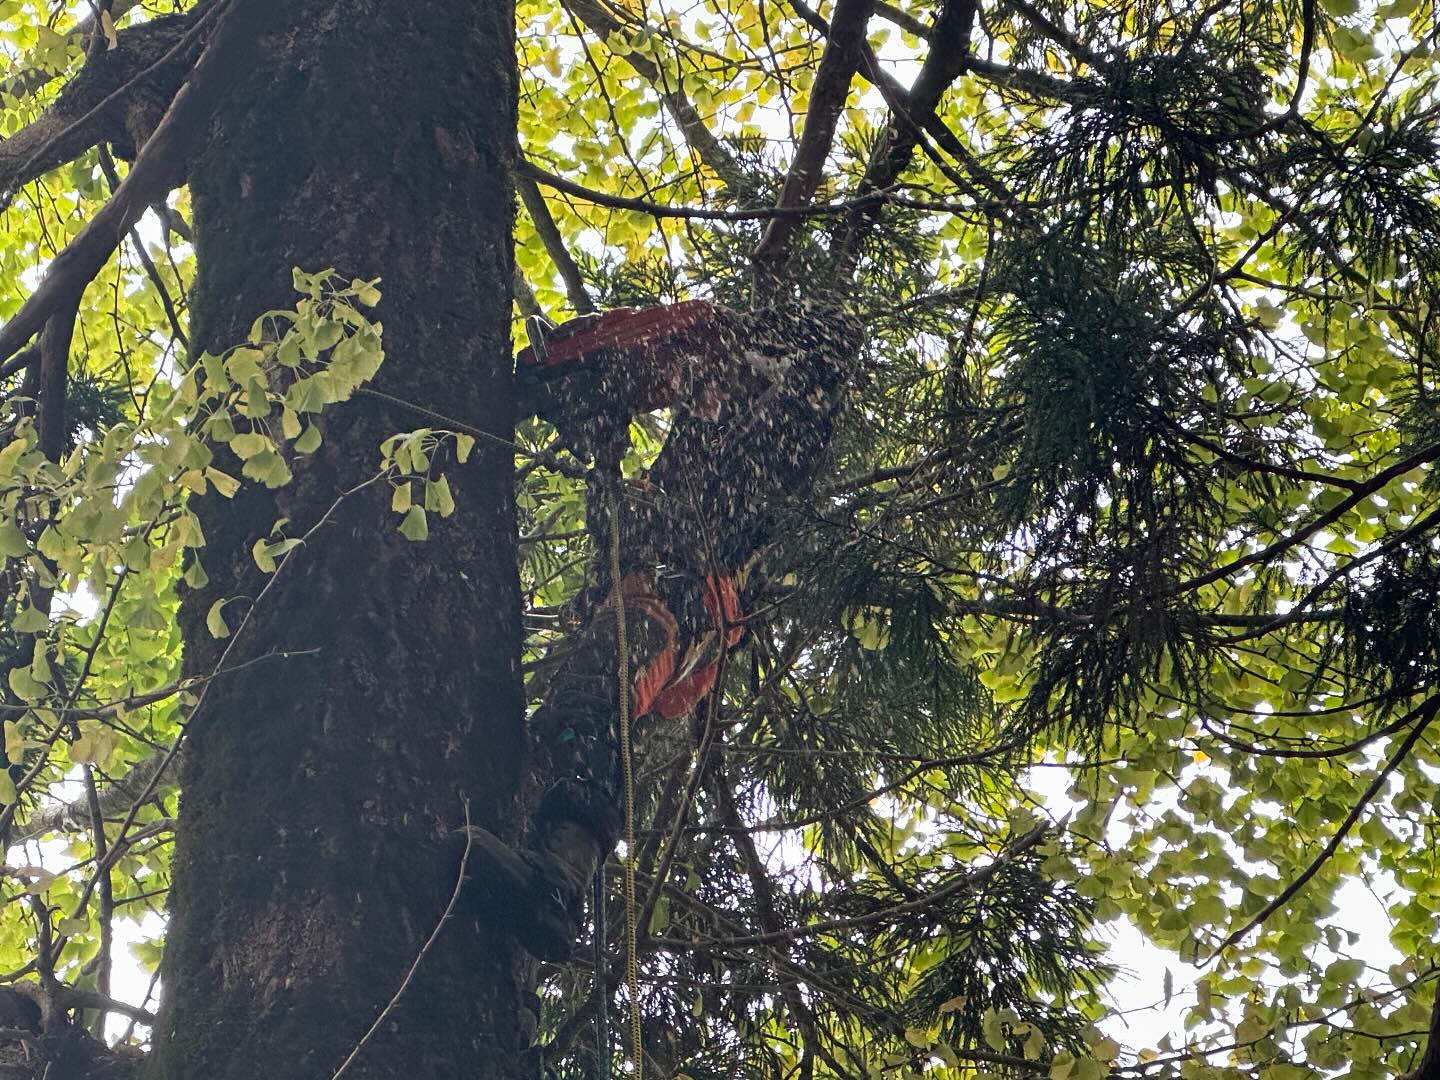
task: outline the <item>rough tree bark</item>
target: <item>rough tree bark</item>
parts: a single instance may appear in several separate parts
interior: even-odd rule
[[[382,1009],[440,917],[456,881],[463,795],[473,822],[513,838],[512,796],[524,761],[510,450],[482,441],[469,465],[449,468],[459,510],[420,545],[399,536],[383,484],[346,500],[264,601],[236,661],[276,650],[319,650],[309,657],[265,661],[217,681],[189,730],[161,1013],[147,1076],[172,1080],[329,1077]],[[291,267],[382,279],[386,359],[377,388],[505,436],[511,429],[509,314],[515,91],[513,9],[510,1],[291,0],[262,32],[260,60],[234,84],[191,179],[199,266],[191,340],[214,352],[241,341],[257,313],[292,304]],[[446,924],[441,942],[346,1077],[504,1077],[524,1070],[524,981],[511,934],[463,913]],[[362,396],[324,417],[324,446],[277,496],[261,492],[204,503],[209,586],[187,598],[182,613],[189,673],[207,674],[220,653],[203,624],[217,596],[254,597],[262,585],[248,548],[280,516],[297,536],[376,467],[382,437],[432,423],[424,416]]]

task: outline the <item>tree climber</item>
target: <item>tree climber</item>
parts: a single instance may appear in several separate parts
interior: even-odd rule
[[[743,313],[702,301],[589,316],[540,333],[516,360],[522,407],[551,422],[571,450],[594,459],[586,519],[597,550],[583,626],[568,644],[565,659],[549,678],[531,724],[536,776],[541,778],[526,851],[517,854],[486,833],[479,845],[509,880],[488,886],[513,916],[522,943],[538,957],[567,955],[578,936],[589,876],[615,845],[620,825],[613,729],[619,706],[615,591],[610,568],[611,530],[619,529],[621,597],[626,620],[633,715],[680,719],[713,690],[724,651],[740,642],[745,630],[736,580],[769,538],[776,507],[808,487],[831,436],[845,384],[857,361],[862,335],[856,322],[833,309],[800,305]],[[633,415],[663,407],[673,409],[669,433],[642,486],[621,483],[619,471]]]

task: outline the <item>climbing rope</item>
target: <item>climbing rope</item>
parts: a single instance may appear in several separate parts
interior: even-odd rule
[[[356,393],[386,402],[434,420],[455,431],[495,443],[527,456],[534,456],[511,440],[471,425],[426,406],[367,387],[359,387]]]
[[[626,956],[626,976],[630,1010],[630,1028],[633,1080],[642,1080],[643,1064],[642,1020],[639,1003],[639,979],[637,950],[636,849],[634,781],[630,725],[629,664],[625,608],[621,581],[620,510],[618,495],[611,494],[610,565],[617,627],[619,744],[622,772],[625,856],[622,864],[625,912]]]

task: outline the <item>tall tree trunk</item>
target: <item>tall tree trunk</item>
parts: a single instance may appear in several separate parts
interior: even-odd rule
[[[466,796],[472,821],[510,839],[519,831],[510,808],[524,758],[510,452],[503,443],[481,441],[469,465],[449,468],[459,510],[420,544],[400,537],[385,484],[345,501],[266,597],[229,666],[279,650],[314,655],[262,660],[216,682],[189,730],[161,1015],[148,1076],[182,1080],[329,1078],[390,997],[443,913],[460,869],[455,842]],[[511,0],[291,0],[262,34],[257,62],[232,88],[192,178],[199,270],[193,305],[195,348],[217,351],[242,341],[259,312],[293,305],[291,267],[382,279],[386,359],[377,388],[508,438],[511,428],[509,306],[516,81]],[[520,1073],[527,1005],[513,939],[461,906],[402,998],[346,1077],[486,1078]],[[209,586],[187,598],[182,615],[189,673],[208,674],[220,652],[203,625],[217,596],[254,597],[263,586],[248,549],[281,516],[294,536],[314,525],[343,491],[374,472],[383,436],[435,423],[424,415],[362,396],[326,415],[322,450],[297,464],[292,486],[204,504]]]

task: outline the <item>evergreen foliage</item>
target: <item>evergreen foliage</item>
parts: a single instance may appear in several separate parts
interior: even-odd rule
[[[618,1074],[621,1024],[605,1064],[594,1050],[595,992],[644,1015],[648,1070],[669,1078],[1184,1076],[1188,1079],[1399,1076],[1419,1064],[1440,965],[1433,717],[1440,688],[1440,385],[1440,143],[1434,3],[996,0],[879,4],[808,197],[778,212],[820,102],[821,60],[837,9],[736,0],[637,6],[524,0],[519,10],[525,202],[516,237],[521,300],[548,317],[701,297],[744,310],[791,298],[844,306],[869,335],[815,486],[779,499],[771,541],[741,575],[746,637],[724,660],[719,690],[684,721],[644,720],[636,734],[642,988],[638,1004],[621,991],[619,889],[612,886],[604,970],[582,948],[538,973],[540,1065],[562,1079]],[[34,437],[32,367],[5,367],[0,452],[5,758],[0,828],[55,838],[40,880],[7,858],[0,916],[0,965],[107,993],[122,922],[150,972],[161,948],[127,920],[163,908],[177,795],[170,777],[135,790],[122,782],[176,744],[201,685],[179,683],[176,588],[204,586],[204,551],[186,494],[281,486],[321,437],[309,415],[343,404],[375,371],[364,314],[296,307],[306,367],[267,331],[227,358],[184,359],[184,297],[194,278],[183,189],[110,262],[80,304],[75,352],[107,374],[71,378],[64,454],[44,461]],[[522,416],[513,435],[532,707],[594,606],[600,556],[586,526],[587,468],[540,419]],[[0,246],[0,272],[16,283],[53,258],[107,198],[94,142],[48,173],[22,176],[0,142],[0,173],[20,183]],[[477,435],[441,407],[376,456],[408,538],[454,507],[447,479]],[[84,52],[38,2],[18,0],[0,16],[0,39],[39,76],[3,104],[7,131],[35,122]],[[1195,976],[1148,988],[1154,1000],[1184,1001],[1184,1031],[1115,1015],[1125,960],[1104,948],[1113,924],[1130,926]],[[1337,898],[1360,881],[1383,897],[1393,958],[1335,919]],[[634,418],[623,473],[641,491],[676,417],[663,410]],[[968,47],[933,110],[914,104],[933,77],[942,21],[964,10]],[[315,523],[278,521],[256,544],[257,566],[278,573]],[[780,222],[798,223],[778,276],[760,271],[756,254]],[[197,371],[226,379],[226,405],[185,411]],[[241,478],[215,472],[195,431],[246,459]],[[103,911],[92,864],[138,825],[146,834],[107,868]],[[299,274],[301,292],[320,305],[329,277]],[[893,177],[883,163],[898,144],[916,147]],[[46,812],[86,788],[79,817]],[[1071,777],[1066,799],[1040,780],[1058,768]],[[122,33],[148,21],[138,6],[118,20]]]

